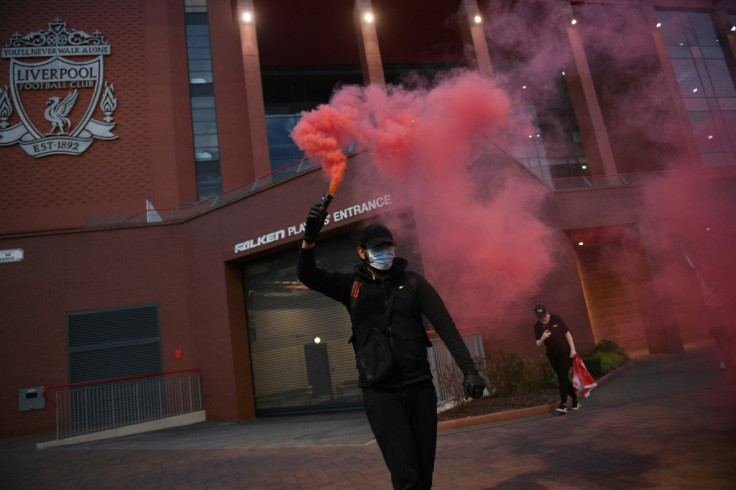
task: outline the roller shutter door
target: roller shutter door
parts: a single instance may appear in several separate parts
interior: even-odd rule
[[[298,281],[296,268],[297,251],[293,249],[250,262],[243,268],[252,366],[254,377],[257,414],[264,415],[276,413],[322,411],[330,408],[360,406],[362,402],[361,393],[357,386],[357,373],[352,345],[347,342],[351,334],[349,314],[343,305],[305,287]],[[317,266],[330,270],[352,271],[357,261],[354,238],[345,236],[321,241],[317,251]]]

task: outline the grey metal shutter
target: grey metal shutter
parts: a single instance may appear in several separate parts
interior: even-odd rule
[[[69,379],[71,383],[161,372],[162,368],[158,310],[158,304],[148,304],[109,309],[67,313],[67,322],[69,358]]]
[[[296,248],[251,261],[243,267],[251,357],[258,414],[312,411],[323,411],[332,407],[359,406],[362,399],[357,384],[357,374],[352,346],[348,342],[351,332],[349,314],[343,305],[319,293],[309,290],[298,281],[296,272],[297,252]],[[317,266],[327,269],[350,272],[358,261],[355,239],[347,235],[320,241],[317,251]]]

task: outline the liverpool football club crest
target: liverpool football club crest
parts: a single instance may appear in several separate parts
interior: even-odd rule
[[[111,132],[115,126],[113,114],[117,106],[113,84],[104,79],[104,66],[103,57],[111,54],[110,46],[98,30],[91,34],[68,28],[65,22],[58,18],[49,24],[49,29],[30,33],[26,35],[13,34],[1,53],[3,59],[9,59],[9,84],[0,86],[0,146],[19,144],[30,156],[39,157],[57,154],[78,155],[86,151],[95,139],[110,140],[118,138]]]

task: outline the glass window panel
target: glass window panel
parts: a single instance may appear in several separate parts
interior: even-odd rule
[[[719,108],[723,111],[732,111],[736,110],[736,98],[718,98]]]
[[[688,45],[697,45],[697,39],[695,31],[692,25],[691,20],[686,13],[680,13],[678,15],[680,19],[686,39],[685,43]]]
[[[191,102],[192,108],[196,109],[213,108],[215,107],[215,101],[213,96],[200,96],[198,97],[192,97]]]
[[[703,58],[712,59],[723,59],[724,57],[722,49],[719,47],[702,47],[700,48]]]
[[[211,59],[211,56],[209,48],[188,48],[187,53],[188,51],[188,57],[190,60],[195,59]]]
[[[670,11],[656,11],[657,20],[661,23],[660,32],[662,33],[665,43],[670,46],[683,45],[687,42],[678,13]]]
[[[710,112],[689,112],[688,114],[698,147],[701,153],[721,152],[721,148],[716,133],[716,129]]]
[[[290,136],[291,132],[300,118],[300,115],[287,115],[283,116],[267,116],[266,119],[268,138],[270,144],[294,144]]]
[[[184,0],[185,8],[185,12],[207,12],[207,0]]]
[[[682,59],[673,59],[672,62],[674,70],[676,74],[681,93],[684,98],[691,97],[701,97],[704,95],[702,86],[697,72],[695,66],[694,60]]]
[[[195,84],[201,84],[212,83],[213,79],[212,72],[208,71],[199,72],[195,72],[191,71],[190,74],[190,83]]]
[[[736,95],[733,83],[725,61],[721,60],[706,60],[706,67],[716,96],[726,97]]]
[[[209,36],[187,36],[187,46],[190,48],[209,48],[210,46]]]
[[[193,122],[193,132],[195,135],[204,134],[217,134],[217,124],[214,120],[210,122]]]
[[[204,59],[202,60],[189,60],[189,67],[190,71],[194,72],[199,71],[212,71],[212,63],[210,59]]]
[[[186,24],[186,33],[187,37],[192,36],[209,36],[209,30],[208,25],[204,24]]]
[[[686,98],[684,100],[687,111],[705,111],[709,110],[708,101],[704,98]]]
[[[222,192],[222,182],[220,174],[203,174],[197,176],[198,200],[204,200],[213,197]]]
[[[710,15],[707,13],[689,13],[688,15],[695,36],[695,40],[689,44],[695,44],[703,46],[718,46],[717,36]]]
[[[195,148],[195,160],[199,162],[206,161],[219,160],[219,147],[203,147],[201,148]]]
[[[692,53],[689,47],[685,46],[681,46],[669,46],[667,47],[670,58],[676,59],[679,58],[687,59],[692,58]]]
[[[736,162],[733,157],[736,140],[736,87],[726,64],[723,50],[719,45],[711,14],[703,12],[671,12],[657,12],[657,19],[663,23],[662,32],[668,47],[668,52],[677,77],[693,131],[703,162],[707,165],[729,165]],[[685,54],[675,18],[679,20],[680,26],[685,38],[685,47],[690,47],[693,60],[685,59]],[[730,15],[730,21],[736,25],[736,15]]]
[[[197,109],[192,111],[192,117],[193,121],[199,122],[206,121],[216,121],[216,115],[214,109]]]
[[[185,15],[186,25],[208,25],[208,17],[206,11],[202,11],[201,13],[189,13]]]
[[[195,148],[212,147],[218,145],[218,140],[217,135],[194,135],[194,144]]]
[[[701,86],[704,92],[703,95],[699,93],[695,95],[701,96],[712,97],[715,95],[714,90],[712,86],[709,74],[704,61],[705,60],[699,59],[694,60],[695,64],[701,84]]]

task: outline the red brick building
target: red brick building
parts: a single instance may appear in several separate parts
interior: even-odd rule
[[[441,86],[443,73],[459,70],[493,80],[509,95],[510,119],[470,161],[478,187],[476,228],[495,228],[490,235],[472,233],[453,244],[453,261],[489,246],[497,265],[464,283],[445,270],[435,231],[445,209],[423,210],[400,179],[388,179],[371,152],[355,144],[323,234],[324,265],[346,269],[354,260],[354,242],[362,224],[381,218],[397,225],[406,253],[439,289],[460,326],[480,331],[486,353],[500,351],[539,356],[532,343],[533,304],[542,301],[569,321],[581,353],[603,339],[612,339],[633,355],[673,352],[710,336],[701,320],[705,312],[703,283],[728,306],[735,292],[722,272],[735,264],[731,252],[736,137],[734,2],[662,1],[640,6],[615,1],[529,2],[526,6],[472,0],[422,1],[160,0],[90,3],[74,0],[0,3],[0,292],[3,379],[0,401],[3,436],[54,430],[53,409],[20,411],[17,390],[155,372],[200,369],[204,409],[211,420],[247,420],[266,413],[343,408],[358,405],[345,309],[301,288],[295,274],[296,248],[306,211],[328,188],[317,161],[304,160],[288,134],[304,112],[329,102],[334,89],[345,86],[406,86],[409,93],[433,90],[407,81],[417,74]],[[529,272],[521,266],[540,257],[524,230],[525,222],[544,228],[546,269]],[[315,365],[327,368],[323,405],[304,397]],[[500,223],[497,196],[513,208],[520,194],[529,193],[527,212]],[[531,274],[516,293],[503,294],[524,274]],[[494,194],[516,181],[518,192]],[[139,313],[151,329],[136,331]],[[467,307],[472,298],[489,308]],[[480,240],[507,234],[509,241]]]

